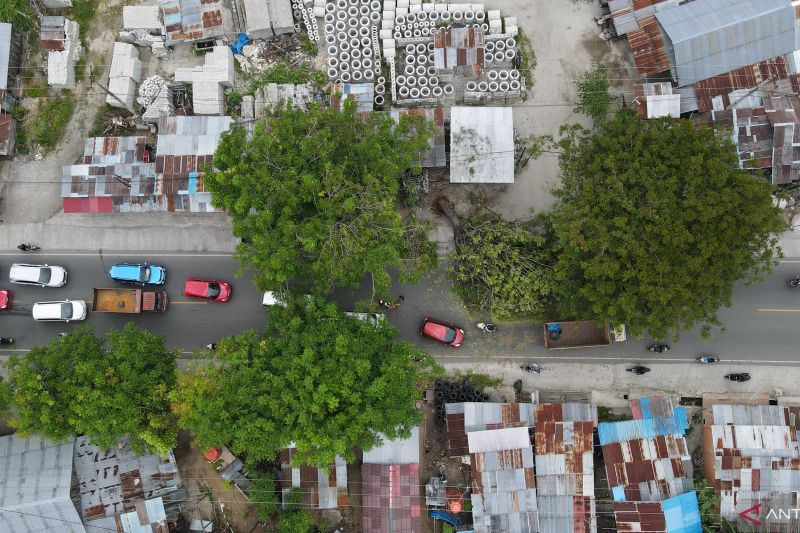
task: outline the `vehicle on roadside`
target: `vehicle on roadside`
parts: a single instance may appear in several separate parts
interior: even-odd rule
[[[421,325],[420,331],[420,335],[426,337],[436,340],[452,347],[461,347],[465,334],[463,329],[452,324],[445,322],[438,321],[429,317],[425,317]]]
[[[31,264],[16,263],[11,265],[9,276],[10,283],[39,286],[42,287],[60,287],[66,284],[67,280],[67,270],[60,266],[56,266]]]
[[[651,371],[651,369],[647,367],[641,365],[637,365],[633,367],[626,369],[628,372],[632,372],[635,375],[642,375],[647,373]]]
[[[231,299],[232,287],[230,283],[224,281],[198,278],[188,278],[185,282],[183,292],[184,296],[205,299],[211,301],[227,302]]]
[[[141,285],[164,285],[166,278],[166,270],[164,267],[157,265],[125,263],[119,263],[112,266],[109,272],[112,279],[119,282]]]
[[[555,349],[578,348],[608,345],[614,342],[621,342],[626,340],[626,332],[624,324],[614,328],[609,322],[589,320],[589,321],[549,322],[543,324],[544,342],[546,349]]]
[[[716,363],[720,361],[721,360],[717,357],[712,356],[708,355],[701,355],[696,358],[696,361],[701,364],[708,365]]]
[[[168,305],[167,292],[162,290],[152,291],[139,289],[95,288],[93,291],[92,312],[99,312],[133,314],[144,312],[164,312]]]
[[[0,310],[11,310],[13,306],[13,291],[9,290],[0,290]]]
[[[787,281],[787,286],[794,288],[800,288],[800,276],[799,276]]]
[[[520,368],[529,373],[532,373],[537,374],[541,373],[541,366],[535,363],[528,363],[526,364],[521,366]]]
[[[12,344],[15,342],[13,338],[11,337],[0,337],[0,344]]]
[[[669,345],[663,344],[653,344],[648,347],[648,351],[658,353],[663,353],[668,351],[671,349]]]
[[[736,382],[745,382],[750,380],[751,376],[747,373],[731,373],[733,374],[724,375],[726,379]]]
[[[85,320],[87,313],[87,306],[85,302],[80,300],[75,301],[65,300],[60,301],[54,301],[38,302],[33,305],[32,313],[34,320],[41,321],[60,321],[67,322]]]

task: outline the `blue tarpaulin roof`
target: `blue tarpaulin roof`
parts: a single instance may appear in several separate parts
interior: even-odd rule
[[[692,491],[663,501],[662,505],[668,533],[702,533],[701,520],[696,492]]]
[[[597,426],[601,445],[616,442],[620,442],[673,434],[683,434],[688,427],[688,420],[685,408],[681,407],[674,407],[674,417],[661,417],[610,423],[601,423]]]

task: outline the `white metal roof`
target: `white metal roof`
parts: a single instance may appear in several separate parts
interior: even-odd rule
[[[3,22],[0,25],[0,90],[7,90],[7,85],[12,33],[12,24]]]
[[[37,533],[45,531],[56,531],[68,533],[85,533],[84,529],[76,508],[70,499],[72,468],[73,442],[57,444],[47,440],[35,438],[25,439],[13,435],[0,438],[0,513],[0,531],[19,533]]]
[[[479,453],[483,452],[531,448],[530,438],[527,427],[510,428],[468,432],[468,444],[470,453]]]
[[[514,173],[513,111],[511,107],[469,107],[453,106],[451,110],[450,171],[450,183],[514,183]]]
[[[363,463],[380,464],[410,464],[419,463],[419,427],[412,428],[411,436],[407,439],[388,440],[384,439],[382,444],[370,450],[363,453]]]

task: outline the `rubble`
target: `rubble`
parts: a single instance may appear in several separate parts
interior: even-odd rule
[[[151,48],[152,54],[162,60],[167,58],[167,51],[165,43],[165,37],[158,35],[154,35],[148,30],[142,28],[119,32],[119,40],[126,43],[138,46]]]
[[[143,107],[148,107],[154,101],[161,91],[161,88],[167,83],[160,75],[154,75],[143,80],[139,88],[139,95],[136,101]]]

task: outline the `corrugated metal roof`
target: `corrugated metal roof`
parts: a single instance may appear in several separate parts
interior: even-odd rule
[[[564,402],[562,403],[542,403],[534,404],[535,412],[535,416],[531,423],[536,422],[593,422],[597,425],[597,410],[596,406],[589,404],[577,402]]]
[[[461,402],[445,404],[448,436],[448,444],[451,457],[461,456],[469,454],[467,439],[467,433],[471,431],[512,427],[529,427],[534,425],[536,405],[528,403],[497,403]]]
[[[471,26],[461,27],[448,26],[438,30],[434,36],[434,59],[433,63],[437,71],[457,74],[461,76],[476,77],[482,72],[484,64],[485,44],[485,37],[484,32]]]
[[[450,169],[450,183],[514,183],[514,173],[513,110],[509,107],[470,107],[452,106],[451,111]]]
[[[428,141],[429,147],[421,157],[421,166],[428,168],[439,167],[443,167],[447,165],[446,151],[446,144],[444,126],[444,113],[441,107],[434,108],[414,108],[390,109],[391,116],[399,123],[400,117],[405,115],[416,116],[422,116],[425,120],[433,129],[433,133]]]
[[[800,407],[792,407],[772,405],[730,405],[716,404],[712,406],[713,420],[715,425],[728,425],[789,426],[800,428]]]
[[[308,466],[294,467],[290,464],[292,458],[296,451],[295,447],[290,447],[280,453],[281,468],[283,476],[281,481],[284,499],[290,488],[302,488],[304,493],[304,503],[311,508],[330,509],[346,506],[348,501],[347,484],[347,471],[346,464],[341,457],[336,456],[334,463],[328,470]]]
[[[137,456],[127,444],[121,447],[115,446],[103,451],[91,443],[86,436],[76,438],[73,461],[78,480],[82,514],[85,520],[104,516],[108,517],[125,511],[136,501],[162,496],[178,489],[181,484],[181,480],[174,457],[171,452],[168,458],[163,459],[155,455]]]
[[[169,529],[163,499],[159,497],[150,500],[135,502],[133,511],[119,514],[113,517],[109,517],[93,520],[86,526],[87,533],[108,533],[108,531],[117,531],[121,533],[169,533]]]
[[[223,24],[220,0],[160,0],[164,24],[166,28],[168,46],[184,41],[190,41],[206,39],[223,35]]]
[[[420,476],[418,464],[391,465],[377,464],[363,464],[361,469],[363,493],[362,526],[364,532],[421,533],[421,515]]]
[[[693,491],[682,495],[659,502],[614,502],[613,506],[617,527],[620,532],[675,533],[702,533],[702,528],[696,492]]]
[[[576,495],[594,497],[593,444],[593,436],[594,422],[537,422],[534,439],[537,486],[540,495],[569,496]]]
[[[344,100],[352,100],[356,105],[356,110],[359,114],[373,111],[374,91],[374,83],[345,83],[339,82],[332,84],[331,90],[331,106],[333,109],[340,110]]]
[[[531,444],[528,429],[527,427],[518,427],[480,431],[474,431],[467,433],[469,454],[522,448],[526,447],[530,448]]]
[[[363,463],[368,464],[379,464],[383,465],[396,464],[408,464],[419,463],[419,450],[420,446],[419,437],[419,427],[416,426],[412,429],[411,436],[407,439],[386,440],[383,435],[379,436],[383,440],[382,444],[375,447],[363,453]]]
[[[0,90],[8,90],[8,74],[10,59],[12,31],[12,26],[10,23],[0,22]]]
[[[638,73],[643,77],[650,76],[670,70],[670,62],[661,30],[655,17],[652,16],[639,20],[639,29],[633,30],[627,33],[630,47]]]
[[[73,443],[57,444],[47,440],[36,438],[25,439],[12,435],[0,438],[0,530],[17,533],[38,533],[44,531],[56,531],[68,533],[85,533],[77,510],[70,497],[72,471]]]
[[[599,423],[598,429],[601,445],[613,442],[627,441],[653,437],[661,435],[676,434],[682,434],[689,426],[685,408],[675,406],[674,410],[675,416],[666,418],[652,418],[609,423]]]
[[[684,4],[658,10],[655,15],[671,42],[670,57],[674,67],[673,73],[681,87],[748,65],[791,52],[795,49],[794,9],[787,0],[696,0]]]

